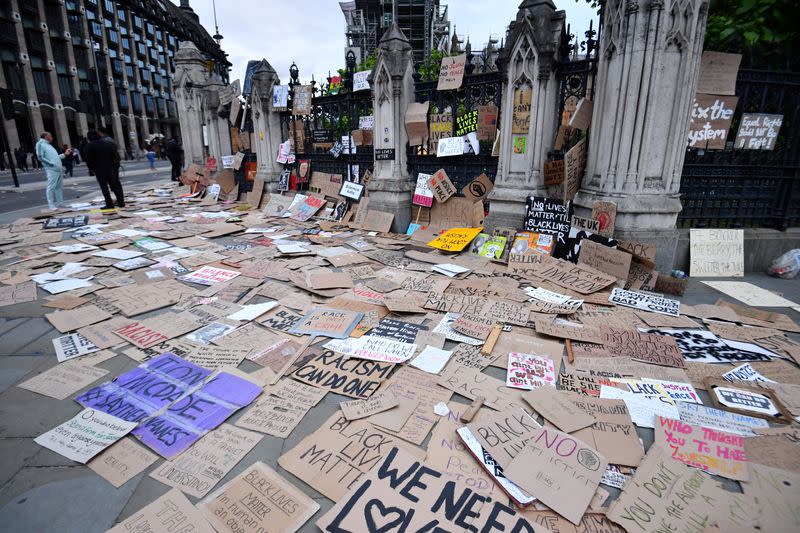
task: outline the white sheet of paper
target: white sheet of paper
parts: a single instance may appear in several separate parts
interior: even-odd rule
[[[242,306],[242,309],[226,317],[229,319],[234,320],[247,320],[245,321],[253,320],[272,309],[278,306],[278,302],[265,302],[263,303],[246,305]]]
[[[128,422],[103,412],[87,408],[69,420],[34,439],[36,443],[74,461],[84,464],[90,459],[124,436],[137,426],[139,422]]]
[[[410,363],[410,365],[432,374],[438,374],[444,367],[452,355],[452,351],[444,350],[427,345]]]
[[[92,286],[92,284],[89,280],[90,279],[66,279],[44,284],[41,288],[52,294],[59,294],[59,293],[80,288],[84,288]]]
[[[133,250],[119,249],[113,249],[109,250],[102,250],[91,254],[92,256],[103,257],[121,260],[125,260],[134,258],[139,257],[145,255],[145,252],[137,251]]]
[[[717,290],[750,306],[761,307],[795,307],[799,305],[772,292],[747,282],[729,281],[700,281],[703,283]]]
[[[658,399],[650,398],[611,386],[601,385],[600,399],[620,399],[624,401],[634,424],[641,427],[654,428],[654,420],[655,414],[666,418],[679,419],[679,414],[676,407]]]

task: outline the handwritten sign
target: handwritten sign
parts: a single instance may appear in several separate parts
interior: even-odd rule
[[[508,354],[508,366],[507,371],[506,386],[513,388],[528,390],[544,386],[555,388],[555,374],[553,361],[548,358],[530,354],[512,352]]]
[[[566,240],[569,234],[572,215],[572,204],[544,197],[529,196],[526,200],[524,228],[530,231],[552,235],[556,237],[557,244],[567,247]]]
[[[437,144],[437,148],[436,157],[447,157],[461,155],[464,153],[464,139],[461,137],[449,137],[440,139]]]
[[[179,277],[180,280],[203,285],[211,285],[228,281],[240,275],[239,271],[235,271],[205,265],[197,270]]]
[[[615,304],[657,313],[664,314],[676,317],[680,315],[680,301],[669,299],[634,291],[628,291],[618,288],[614,288],[611,295],[609,296],[608,301]]]
[[[293,106],[292,113],[295,115],[307,115],[311,114],[312,86],[310,85],[299,85],[294,86],[293,97]]]
[[[244,531],[280,531],[292,533],[301,528],[320,508],[319,504],[295,487],[271,468],[262,462],[256,462],[197,506],[218,533],[240,533]]]
[[[607,350],[616,355],[628,356],[634,359],[657,365],[680,367],[684,366],[682,354],[673,338],[664,336],[640,332],[635,330],[602,327],[603,343]]]
[[[731,123],[738,100],[736,96],[729,96],[713,95],[697,93],[692,108],[688,141],[689,148],[724,149]]]
[[[529,85],[523,85],[514,89],[512,115],[512,134],[528,134],[531,115],[532,90]]]
[[[340,189],[338,194],[343,197],[348,198],[355,201],[359,201],[363,195],[365,189],[364,185],[356,183],[349,181],[343,181]]]
[[[315,335],[337,338],[347,338],[358,323],[363,317],[363,313],[345,310],[322,308],[314,308],[299,321],[295,325],[289,332],[294,334]]]
[[[476,228],[453,228],[440,235],[435,239],[427,243],[428,246],[446,251],[462,251],[482,230],[481,226]]]
[[[488,502],[486,498],[477,494],[462,480],[455,480],[421,462],[404,450],[392,448],[383,460],[330,510],[317,521],[317,526],[323,531],[379,531],[379,525],[386,525],[387,515],[392,519],[391,524],[403,524],[404,530],[413,531],[424,529],[443,531],[455,531],[465,528],[459,525],[461,513],[469,512],[471,517],[469,524],[479,530],[488,530],[493,527],[499,531],[534,531],[534,526],[510,507],[500,501]],[[487,502],[479,507],[467,502]]]
[[[478,115],[477,120],[477,136],[478,140],[483,140],[490,141],[494,139],[496,135],[498,110],[497,106],[493,104],[484,105],[478,106],[477,111]]]
[[[565,172],[564,181],[564,202],[568,202],[572,200],[580,187],[585,168],[587,155],[587,148],[586,139],[584,138],[567,151],[564,157],[564,168]]]
[[[101,411],[86,408],[71,419],[34,439],[36,443],[74,461],[84,464],[90,459],[121,438],[135,427],[136,423],[126,421]]]
[[[478,121],[478,111],[476,110],[464,112],[456,117],[456,136],[463,136],[468,133],[477,131]]]
[[[440,169],[428,178],[427,185],[429,189],[438,202],[442,203],[447,201],[452,196],[456,193],[455,187],[443,169]]]
[[[690,229],[690,277],[742,277],[744,273],[744,259],[743,230],[723,229]]]
[[[436,152],[438,147],[438,143],[441,139],[451,137],[453,134],[453,115],[450,113],[443,113],[439,114],[431,114],[429,118],[429,123],[426,132],[429,128],[430,140],[430,152]]]
[[[734,148],[738,149],[755,150],[773,150],[778,137],[783,120],[783,115],[765,114],[743,114],[740,123],[736,138],[734,144]]]
[[[466,60],[466,54],[459,54],[461,55],[442,58],[437,87],[438,91],[457,89],[461,87],[463,79]]]
[[[434,195],[428,185],[428,181],[431,177],[431,175],[420,172],[418,174],[412,202],[415,205],[426,207],[432,207]]]
[[[99,410],[137,424],[133,432],[143,443],[164,457],[169,458],[183,451],[205,434],[219,425],[235,411],[251,402],[261,391],[260,387],[242,378],[222,371],[209,380],[211,371],[188,362],[170,353],[165,353],[146,362],[134,369],[119,376],[114,380],[89,390],[76,398],[77,402],[85,407]],[[163,395],[166,386],[175,393]],[[148,382],[150,386],[142,387],[142,382]]]
[[[355,72],[353,76],[353,92],[364,90],[370,90],[370,85],[368,79],[369,75],[371,71],[367,70],[365,71]]]
[[[342,355],[338,355],[331,351],[327,351],[320,353],[312,353],[291,376],[302,382],[322,388],[335,393],[355,398],[366,399],[372,396],[381,384],[388,376],[395,364],[347,357]]]
[[[677,420],[666,418],[658,416],[656,421],[655,436],[655,443],[672,452],[672,457],[686,464],[700,469],[710,473],[737,480],[748,480],[746,459],[743,437],[711,428],[696,426]]]
[[[334,351],[351,357],[394,364],[405,362],[414,355],[417,345],[376,336],[366,335],[358,338],[350,338],[342,340],[334,340],[326,343],[325,347]]]

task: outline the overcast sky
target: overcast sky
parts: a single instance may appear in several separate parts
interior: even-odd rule
[[[219,31],[224,37],[221,44],[232,64],[231,79],[243,78],[248,60],[266,58],[276,70],[282,82],[287,84],[289,67],[294,60],[300,68],[300,81],[309,82],[312,72],[318,81],[326,77],[328,73],[344,66],[345,28],[344,17],[336,0],[218,0],[216,8]],[[515,16],[521,0],[442,0],[448,7],[449,19],[461,39],[469,37],[474,49],[481,49],[490,35],[502,38],[508,24]],[[566,10],[568,23],[572,25],[571,32],[581,36],[588,27],[589,20],[597,16],[584,0],[555,0],[556,8]],[[211,0],[191,0],[191,5],[210,34],[214,35],[214,18]]]

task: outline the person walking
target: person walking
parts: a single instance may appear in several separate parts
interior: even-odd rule
[[[114,152],[115,156],[114,161],[114,173],[116,181],[119,182],[119,173],[121,165],[121,158],[119,153],[119,149],[117,144],[114,140],[109,131],[104,127],[98,127],[97,130],[102,140],[111,144],[114,148]]]
[[[113,140],[104,137],[96,130],[90,130],[87,134],[88,142],[83,151],[83,158],[89,169],[93,171],[100,186],[105,202],[104,209],[114,209],[115,205],[108,188],[112,190],[117,200],[116,207],[125,207],[123,189],[118,177],[119,161],[119,155],[116,144]]]
[[[68,154],[63,159],[64,173],[66,177],[68,173],[69,177],[73,177],[74,159],[74,151],[70,149],[69,145],[64,144],[62,150],[64,154]]]
[[[49,132],[43,132],[35,147],[35,154],[38,160],[45,170],[47,177],[46,197],[49,209],[54,210],[58,209],[63,200],[63,169],[62,160],[72,152],[69,150],[64,154],[59,154],[52,145],[53,137]]]
[[[174,137],[167,143],[166,150],[166,154],[171,164],[171,177],[172,181],[178,181],[181,174],[181,166],[183,154],[183,149],[178,138]]]
[[[149,163],[151,172],[155,173],[156,171],[155,163],[156,157],[156,153],[152,150],[147,150],[146,155],[146,157]]]
[[[23,147],[19,147],[15,152],[15,154],[17,161],[17,167],[21,170],[28,171],[27,159],[27,155]]]

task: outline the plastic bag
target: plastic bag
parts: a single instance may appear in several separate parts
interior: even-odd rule
[[[800,272],[800,249],[793,249],[776,258],[766,272],[770,275],[786,279],[794,279]]]

